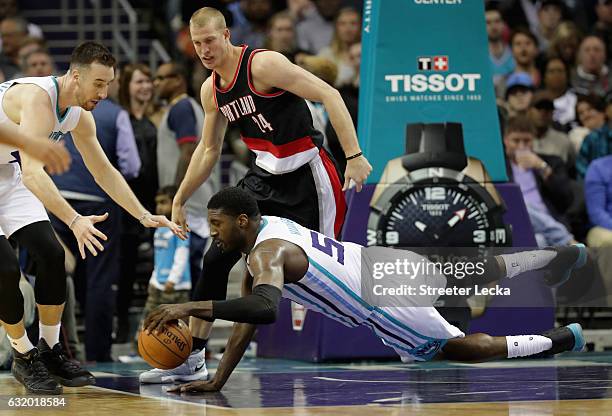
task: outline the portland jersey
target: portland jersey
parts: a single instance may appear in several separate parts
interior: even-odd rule
[[[278,90],[266,93],[256,91],[252,81],[251,70],[251,62],[255,54],[263,49],[253,49],[243,45],[239,63],[232,81],[225,88],[221,88],[218,74],[213,72],[214,95],[216,107],[231,124],[238,127],[242,138],[247,147],[256,154],[256,165],[273,174],[280,174],[293,171],[309,162],[318,154],[323,142],[323,135],[314,128],[311,113],[304,99],[288,91]]]
[[[2,101],[7,90],[12,86],[16,84],[34,84],[45,90],[49,97],[54,115],[54,127],[48,138],[58,141],[65,134],[75,128],[78,123],[82,109],[78,106],[72,107],[68,107],[62,115],[59,108],[58,97],[59,88],[56,77],[51,76],[46,77],[30,77],[20,78],[5,82],[0,85],[0,123],[12,123],[4,111]],[[19,160],[19,155],[17,149],[13,147],[4,145],[0,145],[0,164],[17,163]]]
[[[303,249],[308,258],[308,269],[304,277],[298,283],[286,283],[283,288],[283,296],[300,304],[311,310],[319,312],[349,327],[355,327],[368,320],[373,308],[361,298],[361,246],[357,244],[348,242],[339,242],[329,237],[301,226],[295,222],[285,218],[270,216],[263,216],[261,227],[256,240],[255,246],[268,239],[281,239],[295,244]],[[250,261],[247,256],[247,268]]]

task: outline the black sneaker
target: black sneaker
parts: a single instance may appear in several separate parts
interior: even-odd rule
[[[567,351],[581,351],[584,349],[585,343],[581,325],[577,323],[573,323],[566,326],[552,329],[543,333],[542,336],[552,339],[552,348],[535,356],[537,357],[550,357],[556,354]]]
[[[95,384],[95,377],[89,372],[81,367],[77,361],[68,359],[66,356],[60,343],[58,343],[51,349],[42,337],[38,342],[38,347],[42,361],[43,361],[51,374],[58,382],[65,386],[72,387],[78,387]]]
[[[544,268],[545,272],[544,279],[549,287],[556,288],[564,284],[569,278],[574,270],[582,267],[586,264],[587,258],[587,250],[584,244],[577,244],[570,246],[556,247],[542,249],[545,250],[552,250],[557,252],[557,256]]]
[[[48,370],[42,360],[38,349],[34,348],[26,354],[22,354],[13,349],[13,363],[11,369],[12,373],[16,380],[20,382],[30,393],[45,394],[61,394],[63,389],[53,377]]]

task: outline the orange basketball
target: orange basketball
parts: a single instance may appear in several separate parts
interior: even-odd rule
[[[193,341],[188,327],[182,320],[168,322],[165,326],[157,335],[153,331],[149,334],[143,331],[140,332],[138,338],[138,347],[139,353],[145,361],[153,367],[160,369],[171,369],[177,367],[187,359],[191,352]]]

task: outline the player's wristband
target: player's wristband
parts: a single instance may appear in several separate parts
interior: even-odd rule
[[[346,157],[346,159],[344,160],[348,161],[354,159],[363,155],[363,151],[362,153],[361,151],[353,155]]]
[[[146,211],[138,218],[138,220],[142,225],[142,223],[147,217],[151,215],[150,212]]]
[[[69,229],[72,229],[73,226],[80,217],[81,219],[81,215],[77,213],[70,223],[69,225]]]

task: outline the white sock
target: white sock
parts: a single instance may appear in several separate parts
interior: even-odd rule
[[[524,357],[536,354],[548,350],[552,348],[552,339],[539,335],[521,335],[517,336],[506,336],[508,353],[508,358]]]
[[[25,354],[30,351],[34,348],[34,346],[29,339],[26,332],[22,337],[18,339],[14,339],[7,335],[12,347],[21,354]]]
[[[550,250],[534,250],[532,251],[520,252],[498,256],[503,259],[506,267],[506,277],[511,278],[517,275],[525,272],[542,268],[549,264],[556,256],[557,252]]]
[[[49,347],[53,348],[53,346],[59,342],[60,326],[62,324],[52,325],[45,325],[39,322],[39,326],[40,338],[44,339],[47,343]]]

